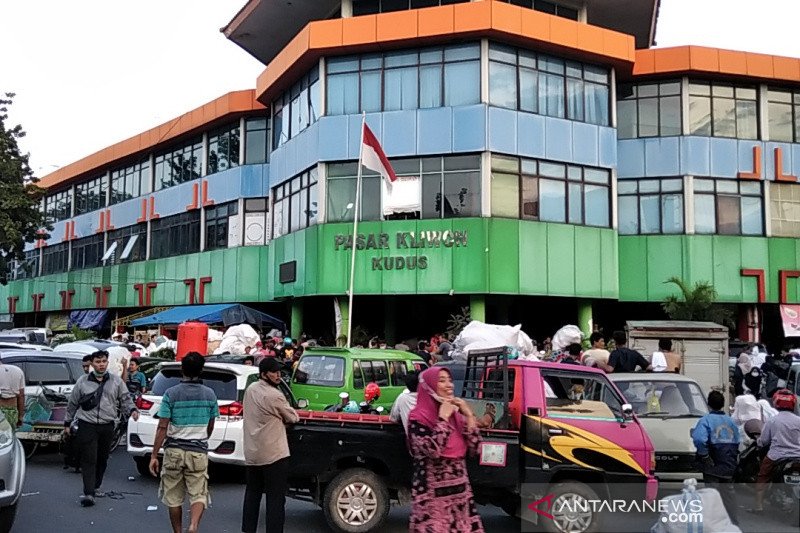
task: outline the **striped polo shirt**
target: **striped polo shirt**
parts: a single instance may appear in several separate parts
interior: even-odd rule
[[[167,438],[163,448],[178,448],[189,451],[207,452],[208,446],[207,428],[209,421],[220,415],[216,396],[213,390],[198,381],[185,380],[165,391],[157,417],[170,420],[167,432]]]

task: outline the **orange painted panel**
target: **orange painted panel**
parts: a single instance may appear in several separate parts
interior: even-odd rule
[[[200,127],[204,124],[203,117],[203,107],[191,111],[190,114],[191,114],[190,127],[194,129]]]
[[[521,16],[521,31],[524,36],[545,42],[550,42],[550,25],[549,16],[543,13],[534,10],[522,9]]]
[[[726,50],[719,50],[719,58],[720,72],[727,74],[734,74],[747,75],[747,64],[746,53],[742,52]]]
[[[401,11],[386,13],[377,19],[377,40],[382,42],[389,41],[409,39],[413,39],[417,37],[417,14],[416,10],[409,10],[405,11]]]
[[[492,26],[495,30],[519,35],[522,31],[522,16],[523,8],[502,2],[492,2],[491,8]]]
[[[454,33],[454,7],[450,5],[421,9],[418,12],[418,36],[422,37]]]
[[[342,19],[343,30],[342,31],[342,44],[346,46],[372,43],[376,42],[377,36],[377,15],[354,17]]]
[[[678,48],[661,49],[656,51],[655,58],[655,72],[680,72],[689,70],[690,62],[690,58],[689,47],[680,47]]]
[[[456,33],[465,32],[470,32],[487,29],[491,28],[491,12],[494,2],[484,0],[484,1],[456,4],[454,6],[454,27]]]
[[[601,55],[605,54],[604,33],[605,33],[602,28],[597,27],[586,24],[582,24],[578,26],[578,48],[582,50],[595,53]]]
[[[603,48],[604,55],[618,59],[627,61],[632,58],[635,59],[635,37],[612,31],[604,31]]]
[[[331,19],[329,20],[322,20],[310,27],[309,42],[309,48],[328,48],[342,46],[342,19]]]
[[[772,78],[774,74],[773,69],[772,57],[768,55],[751,53],[747,53],[746,56],[747,74],[751,76],[766,78]]]
[[[633,76],[652,74],[655,72],[655,54],[656,50],[650,49],[644,50],[636,50],[636,60],[633,67]]]
[[[572,48],[578,48],[578,31],[577,29],[578,23],[561,17],[552,16],[550,19],[550,42],[554,44],[560,45]],[[627,55],[627,51],[624,53]]]
[[[772,58],[773,62],[773,72],[776,79],[797,81],[800,80],[800,59],[775,56]]]
[[[705,47],[689,46],[690,62],[689,66],[691,70],[697,71],[714,72],[719,72],[719,60],[718,51],[715,49]]]

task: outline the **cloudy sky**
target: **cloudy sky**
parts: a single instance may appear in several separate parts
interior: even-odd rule
[[[4,2],[0,49],[5,50],[0,68],[0,92],[17,92],[10,119],[12,123],[21,123],[28,133],[22,147],[31,153],[31,165],[38,176],[168,120],[232,90],[252,88],[263,66],[218,32],[242,6],[245,0],[72,0],[20,0]],[[662,0],[657,36],[658,46],[695,44],[800,57],[800,39],[796,39],[796,22],[800,17],[800,0]]]

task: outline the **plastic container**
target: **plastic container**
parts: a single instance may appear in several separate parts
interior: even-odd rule
[[[187,354],[193,351],[205,356],[208,350],[208,325],[200,322],[184,322],[178,326],[176,360],[179,361]]]

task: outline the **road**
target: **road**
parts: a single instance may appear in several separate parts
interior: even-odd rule
[[[80,475],[61,469],[61,456],[55,453],[39,452],[28,461],[27,477],[14,528],[14,532],[39,532],[88,533],[93,532],[136,533],[169,531],[167,511],[157,497],[157,480],[142,478],[137,472],[134,464],[122,446],[111,457],[103,490],[116,492],[121,499],[105,498],[98,499],[95,508],[81,508],[78,503],[81,487]],[[212,503],[203,520],[201,530],[215,533],[240,532],[243,471],[234,468],[223,476],[214,476],[211,487]],[[329,531],[322,512],[311,504],[288,499],[286,532],[318,533]],[[800,532],[800,528],[788,526],[789,518],[772,516],[756,517],[745,512],[750,500],[745,500],[739,513],[742,523],[742,530],[748,533],[762,533]],[[490,533],[513,532],[520,531],[520,525],[495,507],[479,507],[486,531]],[[393,507],[380,533],[408,532],[408,507]],[[642,524],[642,533],[648,532],[654,517],[627,517],[623,518]],[[147,511],[148,506],[157,506],[156,511]]]

